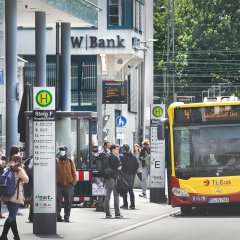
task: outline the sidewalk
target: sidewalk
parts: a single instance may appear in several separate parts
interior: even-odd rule
[[[111,236],[128,231],[132,229],[160,219],[174,212],[178,211],[178,208],[174,209],[170,206],[166,204],[149,203],[149,189],[147,194],[148,198],[144,198],[138,197],[142,190],[138,189],[135,189],[136,206],[136,210],[120,210],[124,218],[120,219],[111,218],[106,220],[104,212],[96,212],[95,208],[72,208],[70,219],[70,223],[57,223],[57,235],[50,236],[42,235],[37,236],[32,233],[33,225],[32,223],[28,223],[28,209],[22,209],[23,216],[17,216],[17,220],[20,236],[22,240],[46,239],[49,240],[53,239],[82,240],[95,240],[106,239]],[[0,231],[2,231],[2,227],[4,223],[5,219],[0,219]],[[110,206],[113,208],[113,197],[112,197]],[[9,239],[11,239],[13,233],[9,232]],[[120,205],[122,205],[122,198],[120,198]],[[113,214],[114,217],[114,209],[111,209]]]

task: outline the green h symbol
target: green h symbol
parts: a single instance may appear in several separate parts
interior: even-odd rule
[[[40,98],[41,104],[42,102],[42,105],[44,100],[46,104],[48,101],[47,100],[48,96],[46,92],[42,92],[44,93],[41,93]],[[46,97],[43,96],[44,94],[45,96]]]

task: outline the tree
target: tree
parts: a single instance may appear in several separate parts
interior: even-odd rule
[[[215,85],[221,83],[229,87],[225,89],[227,94],[235,94],[239,95],[238,84],[240,76],[238,72],[240,60],[240,47],[239,34],[240,26],[238,23],[240,18],[240,14],[237,1],[231,0],[220,0],[216,1],[200,0],[175,0],[175,9],[174,14],[175,18],[175,22],[174,26],[175,34],[174,38],[175,42],[175,58],[170,60],[174,62],[175,72],[176,91],[180,94],[191,95],[195,95],[199,101],[202,95],[202,91],[208,89],[211,85]],[[155,12],[154,17],[155,37],[159,39],[155,46],[155,67],[161,78],[162,74],[162,70],[166,63],[166,58],[167,52],[166,32],[164,28],[169,21],[168,6],[173,0],[160,0],[155,2]],[[165,7],[165,13],[159,11],[161,5]]]

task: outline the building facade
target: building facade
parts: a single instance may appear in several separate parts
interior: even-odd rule
[[[57,51],[57,45],[62,40],[58,38],[58,23],[67,22],[71,23],[71,36],[69,40],[71,45],[71,111],[97,111],[98,119],[94,127],[95,136],[93,141],[101,145],[106,139],[113,143],[127,143],[131,146],[136,142],[140,143],[143,138],[149,138],[150,105],[153,101],[153,19],[153,1],[149,0],[146,4],[145,0],[125,0],[77,1],[82,3],[77,5],[76,1],[25,1],[25,14],[35,11],[43,11],[47,12],[46,21],[46,45],[47,63],[46,70],[47,86],[55,86],[57,79],[56,55],[62,53]],[[22,21],[18,23],[17,38],[17,54],[22,63],[22,71],[19,75],[20,94],[19,101],[21,100],[22,89],[26,83],[35,86],[36,74],[35,41],[35,29],[33,21],[26,21],[19,5],[18,12]],[[103,102],[103,96],[105,88],[103,83],[109,84],[117,82],[126,84],[124,94],[127,94],[127,102]],[[117,116],[124,116],[128,122],[122,127],[118,127],[116,122]],[[2,126],[3,136],[5,130]]]

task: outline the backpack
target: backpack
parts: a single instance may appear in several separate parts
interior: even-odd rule
[[[109,162],[109,157],[110,157],[108,153],[104,152],[103,152],[99,154],[96,160],[96,168],[98,171],[100,176],[102,176],[106,179],[111,177],[112,176],[114,172],[112,168],[110,167]]]
[[[3,173],[0,178],[0,195],[3,196],[9,197],[14,195],[16,190],[15,183],[15,178],[14,171],[9,167],[5,167]]]
[[[109,154],[105,152],[101,152],[96,158],[96,170],[100,173],[102,173],[103,169],[102,167],[102,163],[108,159],[109,155]]]

